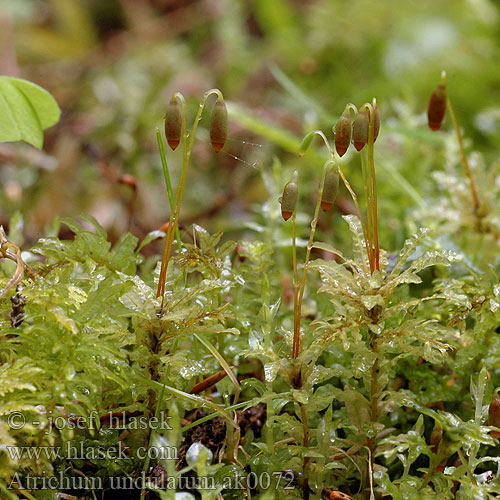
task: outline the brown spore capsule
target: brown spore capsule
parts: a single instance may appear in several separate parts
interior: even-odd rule
[[[210,139],[213,150],[217,153],[221,151],[227,139],[228,117],[227,109],[223,98],[219,96],[214,106],[212,113],[210,127]]]
[[[173,96],[168,106],[165,118],[165,135],[169,146],[173,151],[177,148],[180,142],[182,133],[182,108],[177,98]]]
[[[336,150],[341,158],[346,152],[349,146],[351,138],[351,119],[348,111],[345,111],[340,117],[335,126],[334,133],[335,131],[335,146]]]
[[[447,92],[446,83],[442,80],[436,87],[431,95],[428,108],[428,124],[430,129],[434,131],[439,130],[443,122],[446,110],[447,98]]]
[[[491,402],[489,407],[487,425],[496,427],[500,429],[500,396],[497,394],[495,394]],[[493,430],[489,432],[495,438],[500,438],[500,431],[495,431]]]
[[[321,201],[321,207],[324,212],[328,211],[332,206],[337,196],[339,187],[339,175],[338,170],[331,160],[330,161],[333,166],[328,170],[325,179]]]
[[[365,108],[358,112],[355,118],[353,125],[353,142],[354,146],[357,151],[361,151],[364,147],[368,141],[368,135],[370,115],[368,109]]]
[[[290,218],[295,210],[298,196],[298,175],[297,171],[295,171],[291,180],[285,185],[281,199],[281,211],[283,219],[286,221]]]

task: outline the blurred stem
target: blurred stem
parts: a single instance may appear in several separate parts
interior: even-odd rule
[[[158,423],[160,415],[161,409],[161,405],[164,398],[166,382],[170,373],[170,364],[165,371],[162,378],[161,382],[162,386],[159,397],[157,400],[157,404],[155,412],[155,418]],[[148,444],[148,449],[152,448],[154,438],[156,430],[150,428],[150,432]],[[143,466],[143,470],[146,475],[149,468],[151,456],[147,456]],[[143,495],[147,485],[143,485]]]
[[[271,399],[266,405],[266,418],[265,427],[267,450],[273,459],[275,455],[275,442],[273,428],[274,418],[274,409],[273,402]],[[267,382],[266,387],[269,394],[273,394],[272,387],[272,382]]]
[[[224,358],[221,352],[220,352],[206,339],[198,335],[194,334],[194,338],[200,342],[217,360],[228,376],[235,387],[234,404],[238,403],[238,399],[241,392],[241,387],[231,368]],[[238,459],[238,447],[240,439],[240,429],[238,423],[238,415],[235,411],[233,415],[235,426],[226,426],[226,442],[227,454],[233,461],[239,465],[241,465]]]
[[[295,352],[296,348],[300,343],[300,312],[298,308],[298,300],[299,282],[297,264],[296,234],[296,209],[295,209],[292,216],[292,255],[293,275],[294,297],[294,301],[293,305],[294,311],[294,330],[292,350],[292,357],[295,358]]]
[[[194,354],[196,362],[199,362],[201,358],[200,354],[199,343],[199,342],[195,335],[193,341],[193,346]],[[203,376],[200,372],[198,375],[198,382],[200,382],[203,380]]]
[[[237,429],[237,425],[233,421],[232,416],[227,412],[225,408],[218,405],[210,400],[191,394],[182,391],[170,386],[149,379],[145,379],[144,382],[148,385],[160,391],[161,391],[164,386],[164,391],[170,394],[177,398],[200,407],[207,407],[212,409],[226,420],[228,424]]]
[[[218,416],[217,411],[190,423],[183,427],[182,428],[181,432],[184,433],[197,426]],[[248,401],[244,401],[237,404],[225,407],[224,410],[228,412],[251,406]],[[264,402],[268,399],[271,400],[275,398],[275,395],[270,388],[267,396],[259,400],[259,402]],[[289,392],[285,392],[280,394],[285,396],[291,399],[291,395]],[[269,409],[270,405],[271,407],[271,402],[267,403]]]
[[[362,215],[357,196],[351,186],[344,174],[337,161],[338,172],[344,184],[351,195],[352,198],[359,216],[360,221],[362,228],[368,259],[370,254],[370,250],[368,238],[367,231]],[[363,260],[363,264],[365,264],[364,259]]]
[[[375,255],[375,268],[380,272],[380,254],[378,230],[378,215],[377,202],[376,179],[374,160],[374,122],[376,105],[376,101],[374,98],[370,107],[370,117],[368,133],[368,165],[371,183],[370,187],[372,200],[371,201],[373,233],[373,239]],[[374,265],[371,262],[371,267]]]
[[[447,105],[457,138],[459,146],[461,156],[461,160],[464,170],[469,182],[474,204],[474,212],[477,214],[480,204],[474,180],[471,173],[468,162],[466,154],[464,149],[462,136],[456,116],[451,101],[449,97],[447,97]]]
[[[370,264],[371,272],[373,272],[372,265],[373,267],[373,246],[372,223],[372,212],[370,207],[372,203],[371,188],[371,183],[369,183],[369,178],[367,170],[366,160],[365,155],[363,150],[361,150],[360,155],[364,188],[367,210],[367,228],[369,248],[369,252],[368,257]]]
[[[165,283],[167,271],[171,253],[174,236],[175,228],[177,228],[182,200],[185,186],[187,170],[199,122],[208,97],[214,93],[218,98],[222,98],[222,93],[217,89],[211,89],[204,94],[200,102],[196,116],[191,130],[191,134],[188,133],[186,121],[186,117],[185,102],[182,94],[176,92],[175,97],[180,100],[183,112],[183,165],[180,179],[175,198],[174,205],[170,218],[166,237],[164,253],[163,253],[157,296],[162,298],[161,307],[163,309],[164,303]]]
[[[224,358],[222,354],[206,339],[194,333],[194,338],[198,340],[217,360],[223,369],[226,373],[235,388],[235,394],[233,404],[237,404],[241,391],[241,387],[236,377],[232,371],[231,368]]]
[[[174,199],[170,176],[167,163],[163,142],[161,136],[160,130],[156,127],[156,135],[160,154],[167,192],[171,211],[172,214],[174,207]],[[176,224],[176,237],[178,245],[178,249],[179,255],[182,251],[182,244],[178,224]],[[187,285],[187,273],[184,269],[184,280],[185,288]]]
[[[371,368],[370,393],[370,419],[372,424],[376,424],[378,420],[378,414],[379,392],[378,388],[379,374],[379,360],[378,347],[375,335],[373,335],[370,344],[372,351],[376,356],[375,361]],[[369,454],[369,466],[367,470],[368,479],[368,483],[371,484],[371,477],[373,469],[373,461],[374,451],[376,447],[376,437],[369,438],[367,443]]]
[[[343,182],[350,194],[352,198],[357,211],[360,222],[363,232],[367,254],[368,257],[370,254],[369,245],[366,227],[359,204],[357,196],[351,186],[344,174],[337,159],[333,150],[324,134],[321,130],[315,130],[314,133],[322,138],[324,143],[331,155],[337,166],[339,174]]]
[[[319,130],[315,133],[320,136],[323,140],[337,166],[339,174],[343,182],[350,194],[352,198],[358,214],[362,228],[368,258],[370,258],[370,250],[367,230],[362,214],[359,204],[357,196],[351,186],[341,169],[340,164],[336,158],[335,153],[328,142],[325,135],[322,131]],[[352,106],[355,108],[353,104]]]
[[[318,192],[318,196],[313,219],[311,223],[311,229],[308,242],[300,286],[297,307],[294,307],[294,311],[298,318],[297,322],[294,321],[294,334],[292,352],[292,358],[294,359],[298,357],[300,352],[300,323],[303,298],[305,287],[309,261],[314,239],[319,213],[325,180],[328,162],[325,162],[323,168],[322,175]]]
[[[275,63],[270,63],[269,68],[271,73],[276,80],[293,98],[296,102],[301,104],[304,110],[313,110],[326,122],[333,122],[335,118],[325,111],[325,107],[318,102],[312,99],[293,82]]]
[[[307,412],[305,405],[299,403],[301,410],[301,417],[303,428],[303,444],[304,448],[309,448],[309,430]],[[309,498],[309,484],[307,470],[307,466],[309,461],[309,457],[304,457],[303,462],[303,472],[302,470],[304,480],[303,485],[303,499],[308,500]]]
[[[23,489],[18,489],[19,493],[21,493],[29,500],[38,500],[35,497],[30,494],[31,493]]]
[[[466,461],[461,449],[459,448],[457,451],[458,457],[459,455],[460,460],[466,469],[467,474],[473,485],[477,486],[477,482],[469,466],[467,461]]]

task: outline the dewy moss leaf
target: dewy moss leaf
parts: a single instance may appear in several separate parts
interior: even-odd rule
[[[181,495],[179,479],[196,474],[205,479],[247,477],[237,488],[188,489],[205,500],[316,498],[370,500],[386,497],[403,500],[450,500],[475,496],[491,500],[498,494],[498,418],[500,293],[497,264],[485,273],[473,257],[483,241],[493,253],[490,222],[497,204],[481,187],[480,200],[491,202],[491,212],[483,205],[456,226],[472,230],[458,244],[453,235],[433,240],[426,229],[418,230],[393,254],[379,248],[394,227],[386,198],[381,204],[384,224],[378,225],[374,146],[378,125],[376,99],[359,109],[371,110],[359,158],[361,170],[352,185],[363,180],[363,208],[343,171],[338,155],[320,130],[307,135],[298,153],[313,157],[313,136],[321,137],[331,156],[316,173],[317,191],[311,192],[312,173],[291,163],[290,169],[305,173],[296,213],[294,205],[288,223],[278,230],[279,196],[285,174],[277,161],[272,169],[259,169],[270,195],[259,207],[258,231],[263,241],[225,241],[221,232],[212,234],[196,224],[176,235],[179,245],[173,245],[183,187],[174,205],[175,222],[168,230],[170,240],[162,274],[157,255],[143,256],[141,249],[166,233],[151,231],[141,243],[134,235],[124,234],[112,245],[104,229],[91,217],[61,220],[73,232],[73,240],[59,240],[57,227],[28,254],[37,273],[20,279],[0,300],[0,497],[18,500],[8,484],[33,474],[77,471],[89,478],[174,478],[160,495],[167,500]],[[122,442],[130,452],[126,460],[58,460],[9,457],[6,446],[43,446],[76,445],[106,450]],[[321,202],[333,205],[330,180],[337,191],[337,173],[350,195],[357,214],[344,217],[349,228],[337,226],[338,217],[321,213]],[[123,412],[129,417],[171,417],[172,430],[110,429],[111,415]],[[49,427],[49,416],[77,419],[96,414],[96,426],[76,431]],[[179,460],[138,459],[138,448],[165,450],[167,443],[179,449]],[[2,289],[11,278],[17,259],[3,251],[0,269]],[[211,460],[184,460],[193,442],[201,442]],[[314,242],[316,231],[326,236],[332,222],[339,251],[328,243]],[[52,494],[92,500],[95,492],[59,489]],[[18,410],[27,421],[22,430],[9,427],[6,416]],[[12,222],[16,244],[23,245],[19,217]],[[95,495],[104,498],[115,495],[107,483]],[[434,206],[433,236],[438,234],[440,211]],[[181,145],[193,146],[194,135],[182,135]],[[336,205],[350,210],[342,193]],[[156,496],[149,484],[143,489],[153,500]],[[348,103],[347,110],[356,117],[357,107]],[[487,178],[490,185],[495,185],[496,172]],[[155,287],[161,274],[160,293]]]

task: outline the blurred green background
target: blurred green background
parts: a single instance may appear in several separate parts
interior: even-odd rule
[[[500,3],[487,0],[378,0],[190,0],[0,0],[0,74],[26,77],[51,91],[63,110],[61,122],[47,132],[43,153],[23,144],[0,144],[0,223],[6,225],[17,210],[22,213],[29,243],[40,237],[56,216],[76,216],[84,211],[95,216],[115,240],[127,229],[141,237],[168,220],[169,212],[155,136],[171,95],[178,90],[186,96],[192,118],[202,94],[211,87],[220,88],[230,105],[230,138],[221,154],[213,154],[208,139],[206,112],[193,154],[180,224],[187,230],[194,221],[212,231],[222,229],[232,238],[253,237],[259,231],[279,240],[288,237],[290,229],[279,223],[279,193],[295,168],[300,171],[301,199],[298,221],[309,224],[322,161],[327,151],[320,148],[299,160],[295,153],[302,135],[319,126],[332,139],[331,128],[349,100],[358,106],[376,96],[382,113],[382,130],[376,146],[382,245],[392,251],[407,234],[406,216],[416,207],[424,207],[435,188],[429,172],[442,167],[448,131],[433,134],[427,129],[425,113],[428,98],[443,68],[448,72],[449,91],[470,148],[480,150],[488,161],[497,159],[500,140]],[[321,237],[341,241],[344,229],[337,230],[339,214],[352,211],[352,204],[343,190],[335,210],[320,219]],[[347,174],[361,196],[359,157],[350,152],[341,160]],[[182,154],[180,149],[167,155],[175,187]],[[137,193],[123,181],[123,174],[132,174],[137,184]]]

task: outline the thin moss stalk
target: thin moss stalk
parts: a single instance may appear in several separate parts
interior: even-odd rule
[[[303,444],[304,448],[309,448],[309,428],[307,412],[305,405],[300,404],[301,412],[301,417],[303,429]],[[309,457],[305,456],[303,460],[303,471],[302,469],[304,479],[303,484],[303,499],[308,500],[309,498],[309,480],[307,468],[309,461]]]
[[[161,159],[167,193],[169,201],[170,208],[172,213],[174,209],[174,199],[170,176],[166,156],[160,131],[157,127],[156,132],[157,141]],[[178,252],[181,253],[182,251],[182,243],[178,223],[175,229],[178,246]],[[184,270],[184,278],[185,286],[187,283],[187,274]]]
[[[469,166],[463,143],[462,135],[460,129],[449,95],[447,98],[447,106],[449,111],[450,117],[454,127],[458,142],[460,151],[461,161],[463,167],[469,183],[473,200],[474,208],[474,213],[478,214],[478,210],[480,206],[480,201],[477,192],[476,186],[471,172]]]
[[[372,352],[377,356],[371,368],[370,393],[370,419],[372,424],[376,424],[378,421],[378,415],[379,393],[378,387],[379,381],[379,360],[377,340],[374,334],[373,336],[370,345]],[[367,444],[369,453],[368,460],[369,461],[367,471],[367,475],[368,483],[371,484],[371,476],[373,469],[373,458],[376,445],[376,437],[369,437]]]
[[[376,179],[374,159],[374,126],[376,102],[374,98],[370,107],[370,117],[368,133],[368,142],[367,146],[368,150],[368,166],[371,182],[369,188],[371,191],[371,207],[367,207],[369,211],[371,209],[372,224],[373,226],[373,240],[375,259],[375,268],[380,272],[380,252],[378,230],[378,217],[377,200]]]
[[[296,231],[296,209],[292,216],[292,262],[294,277],[293,275],[294,297],[294,301],[293,305],[294,311],[294,331],[292,351],[292,357],[294,357],[295,351],[295,346],[300,344],[300,312],[298,306],[299,281],[297,265]]]
[[[322,175],[318,191],[318,196],[313,219],[311,223],[311,229],[308,242],[300,286],[298,293],[298,297],[297,304],[294,304],[294,334],[292,350],[292,358],[295,359],[300,355],[300,323],[303,298],[306,282],[309,261],[314,240],[324,187],[326,173],[330,164],[330,161],[326,161],[323,167]]]
[[[360,155],[362,170],[363,181],[365,197],[367,207],[371,207],[371,191],[367,169],[366,159],[364,151],[360,151]],[[373,245],[372,222],[372,211],[369,209],[367,209],[367,225],[368,247],[368,258],[370,262],[370,270],[373,274],[374,268],[372,262],[374,261],[373,256]]]
[[[316,130],[308,134],[308,138],[312,135],[316,135],[320,136],[328,150],[338,170],[340,176],[346,188],[350,194],[358,214],[366,247],[367,255],[370,253],[367,229],[362,214],[357,196],[344,174],[336,157],[336,154],[333,150],[324,134],[321,130]],[[356,107],[352,104],[349,103],[347,106],[354,111],[357,112]],[[305,151],[301,150],[298,156],[303,156]],[[307,145],[311,145],[309,141]]]
[[[180,211],[186,180],[188,167],[197,129],[207,100],[210,95],[215,94],[218,98],[222,98],[222,93],[217,89],[211,89],[204,94],[201,100],[190,134],[187,129],[184,97],[179,93],[175,94],[175,97],[180,100],[183,112],[183,165],[181,175],[174,202],[174,207],[171,213],[165,241],[165,246],[162,259],[159,282],[158,284],[157,297],[162,297],[161,307],[163,310],[164,300],[166,275],[171,254],[175,231],[178,225]]]

